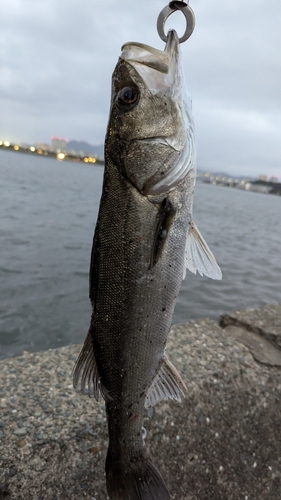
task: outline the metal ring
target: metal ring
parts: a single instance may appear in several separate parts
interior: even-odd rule
[[[167,42],[168,38],[164,31],[164,27],[168,17],[177,10],[181,10],[184,15],[186,19],[186,29],[183,35],[179,40],[179,44],[185,41],[191,36],[195,26],[195,18],[194,14],[192,10],[185,2],[175,1],[170,3],[170,5],[167,5],[160,13],[157,20],[157,30],[160,37],[164,42]],[[173,4],[173,7],[169,6]]]

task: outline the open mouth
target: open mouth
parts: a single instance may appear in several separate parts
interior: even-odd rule
[[[133,42],[128,42],[122,46],[121,58],[135,68],[147,86],[153,93],[167,88],[173,86],[177,72],[179,49],[179,43],[177,33],[172,29],[168,34],[168,39],[164,50],[159,50],[145,44]]]

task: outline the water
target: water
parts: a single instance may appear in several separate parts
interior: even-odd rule
[[[0,151],[0,178],[1,182],[0,219],[0,358],[18,355],[24,350],[37,351],[82,342],[88,329],[91,311],[88,296],[88,271],[92,240],[102,184],[103,168],[87,164],[60,162],[51,159]],[[197,184],[194,207],[194,219],[214,253],[223,271],[223,280],[218,282],[188,273],[179,296],[174,316],[174,323],[184,322],[190,319],[208,316],[216,320],[221,312],[281,301],[281,216],[281,197],[247,192],[221,187]]]

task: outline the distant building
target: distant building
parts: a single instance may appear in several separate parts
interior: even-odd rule
[[[51,136],[52,146],[52,150],[57,153],[65,152],[66,150],[66,145],[68,141],[68,140],[61,137],[53,136]]]
[[[89,156],[95,157],[96,158],[103,159],[104,157],[104,147],[103,145],[95,146],[97,145],[92,145],[84,141],[71,140],[67,143],[66,147],[66,151],[71,154],[76,154],[82,157]]]
[[[49,151],[51,150],[51,145],[49,144],[36,142],[35,145],[36,149],[39,149]]]
[[[277,183],[278,181],[278,176],[273,175],[273,176],[270,177],[269,180],[271,182]]]
[[[258,180],[262,181],[266,181],[267,180],[267,176],[265,175],[259,175]]]

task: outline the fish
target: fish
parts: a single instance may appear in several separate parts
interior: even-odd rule
[[[176,301],[186,269],[214,279],[221,279],[221,271],[212,253],[193,220],[193,197],[196,174],[196,155],[195,136],[190,97],[186,91],[180,57],[179,41],[176,31],[170,30],[164,51],[141,43],[131,42],[124,44],[112,77],[112,90],[110,112],[105,142],[105,165],[103,185],[91,256],[89,294],[92,306],[92,314],[88,334],[75,365],[73,381],[74,386],[99,400],[100,396],[105,400],[109,442],[105,466],[107,490],[110,500],[167,500],[171,499],[167,486],[148,451],[143,430],[145,410],[164,400],[181,401],[187,390],[184,381],[166,355],[165,348]]]

